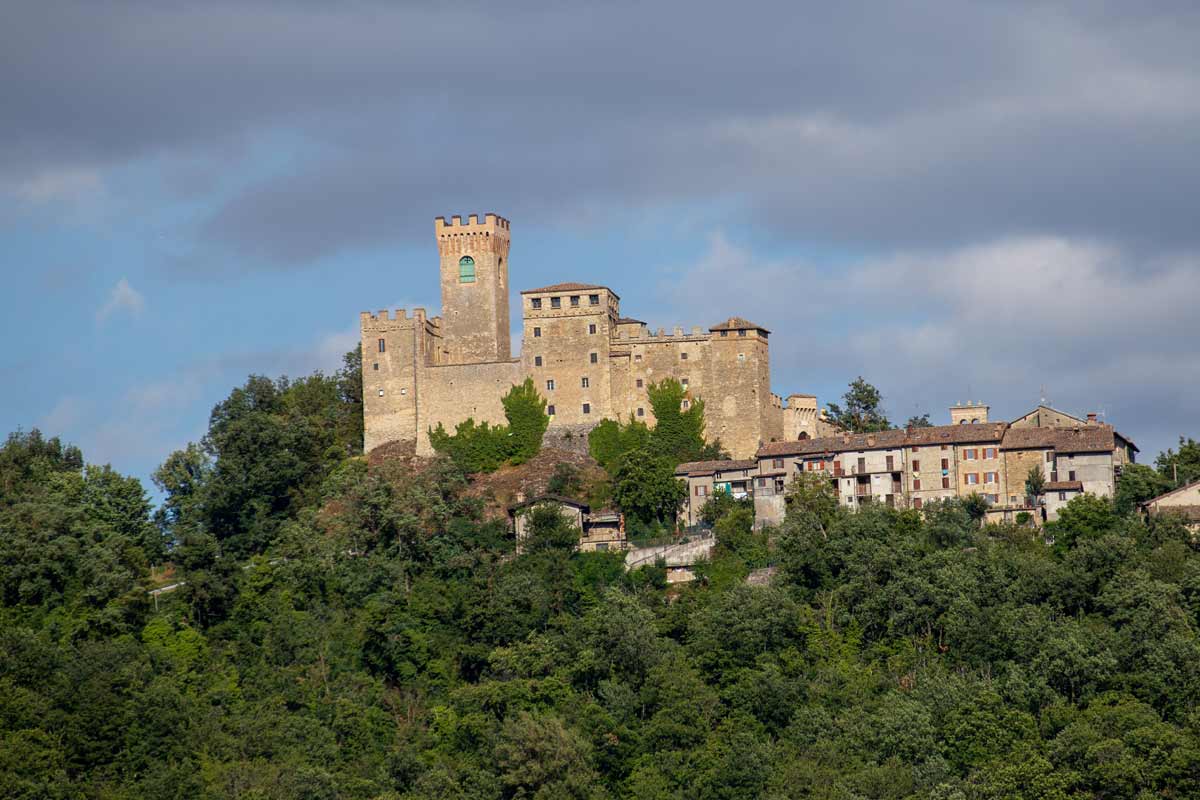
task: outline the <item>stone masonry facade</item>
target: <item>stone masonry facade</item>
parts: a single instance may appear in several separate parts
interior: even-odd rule
[[[551,415],[550,436],[583,435],[603,419],[636,419],[655,424],[647,393],[649,385],[667,378],[679,379],[687,391],[686,405],[704,399],[707,439],[719,439],[735,458],[752,458],[763,444],[831,434],[813,395],[794,394],[785,399],[771,391],[768,329],[737,316],[707,328],[652,330],[644,322],[621,316],[619,295],[604,285],[570,282],[520,292],[523,327],[520,357],[511,354],[508,263],[510,222],[494,214],[434,220],[440,264],[442,316],[429,317],[423,309],[361,314],[366,451],[391,442],[414,442],[418,454],[430,454],[428,431],[441,423],[449,431],[466,419],[497,424],[505,421],[501,399],[510,387],[532,378]]]

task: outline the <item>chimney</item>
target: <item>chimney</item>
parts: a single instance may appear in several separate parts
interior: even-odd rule
[[[1097,423],[1098,418],[1098,414],[1095,412],[1088,412],[1087,415],[1087,421],[1089,425],[1093,425]]]

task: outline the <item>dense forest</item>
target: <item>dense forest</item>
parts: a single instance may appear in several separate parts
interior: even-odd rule
[[[36,431],[13,433],[0,451],[0,798],[290,798],[325,799],[696,798],[1186,798],[1200,795],[1200,551],[1179,522],[1138,518],[1128,492],[1148,493],[1200,471],[1200,446],[1190,440],[1131,474],[1119,502],[1080,497],[1046,530],[981,525],[969,505],[953,501],[917,512],[876,506],[848,514],[819,482],[797,482],[783,526],[756,534],[751,508],[722,500],[709,509],[719,546],[692,585],[667,587],[661,567],[625,572],[621,554],[572,552],[576,534],[555,514],[535,514],[528,543],[518,554],[504,521],[485,521],[464,467],[452,457],[372,464],[363,459],[358,361],[351,355],[341,373],[292,381],[252,377],[213,410],[205,439],[171,455],[153,477],[165,501],[155,510],[138,480],[86,462],[86,453]],[[599,435],[611,452],[629,438],[643,468],[651,433],[615,423]],[[768,563],[778,570],[770,585],[747,585],[747,572]],[[638,474],[629,460],[610,466],[632,492]]]

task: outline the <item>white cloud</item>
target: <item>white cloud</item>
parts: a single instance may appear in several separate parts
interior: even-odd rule
[[[61,201],[72,202],[96,195],[103,190],[103,181],[99,172],[91,169],[51,169],[39,173],[16,185],[16,194],[30,204],[42,204]]]
[[[127,311],[136,316],[140,315],[145,309],[145,299],[143,295],[131,286],[126,278],[121,278],[113,288],[106,303],[97,311],[96,316],[97,323],[103,323],[114,314],[123,311]]]
[[[1200,254],[1183,254],[1146,263],[1123,249],[1095,241],[1057,237],[1020,237],[942,251],[904,252],[888,258],[865,258],[849,264],[763,260],[717,233],[704,257],[663,284],[677,318],[708,323],[736,313],[771,328],[775,391],[806,391],[818,387],[834,395],[859,373],[880,387],[895,418],[904,419],[915,405],[939,418],[948,404],[967,399],[990,401],[1001,418],[1014,416],[1036,402],[1044,384],[1051,400],[1072,411],[1107,410],[1110,420],[1153,450],[1171,444],[1176,435],[1197,433],[1185,398],[1200,396],[1200,358],[1194,348],[1200,337]]]

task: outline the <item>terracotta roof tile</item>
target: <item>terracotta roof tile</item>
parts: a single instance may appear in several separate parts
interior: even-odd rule
[[[1064,428],[1023,428],[1017,427],[1009,429],[1004,438],[1001,449],[1008,450],[1035,449],[1053,449],[1057,452],[1072,452],[1076,453],[1097,452],[1110,452],[1117,448],[1112,427],[1107,425],[1098,424]]]
[[[584,291],[602,289],[612,292],[612,290],[605,286],[572,282],[566,282],[543,287],[523,290],[521,294],[563,291]]]
[[[759,458],[770,457],[890,449],[912,446],[931,446],[943,444],[988,443],[998,444],[1003,439],[1006,423],[981,423],[975,424],[937,426],[925,428],[894,429],[868,434],[844,434],[805,440],[769,443],[761,446],[757,454]]]
[[[765,327],[756,324],[744,318],[734,316],[721,323],[710,327],[709,331],[733,330],[754,329],[770,333]]]
[[[758,460],[712,460],[708,461],[685,462],[676,467],[675,475],[700,475],[709,474],[719,471],[726,471],[758,469]]]
[[[1049,481],[1044,484],[1044,491],[1083,491],[1083,486],[1081,481]]]

